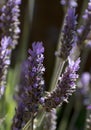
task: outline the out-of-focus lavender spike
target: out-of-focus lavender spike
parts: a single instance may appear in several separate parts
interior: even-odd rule
[[[77,70],[78,72],[79,67],[80,59],[77,59],[76,62],[71,61],[70,59],[69,64],[69,65],[66,69],[64,73],[60,78],[57,85],[56,89],[55,89],[45,97],[44,101],[44,105],[43,103],[45,109],[47,110],[45,111],[49,111],[53,108],[56,108],[58,106],[63,104],[61,103],[65,102],[63,101],[68,102],[68,97],[75,91],[76,87],[75,88],[76,84],[75,83],[78,77]]]
[[[60,0],[61,5],[66,5],[70,7],[77,7],[78,3],[77,5],[77,0]]]
[[[91,130],[91,113],[88,118],[86,120],[86,130]]]
[[[10,46],[12,45],[12,41],[11,37],[5,37],[7,36],[3,37],[1,41],[0,54],[0,99],[4,93],[6,82],[7,71],[8,67],[10,64],[10,59],[11,51]]]
[[[86,123],[86,127],[85,125],[86,129],[87,130],[91,130],[91,104],[87,106],[87,112]]]
[[[91,81],[91,77],[90,73],[86,72],[84,73],[83,73],[81,77],[82,89],[82,93],[85,93],[83,94],[88,93],[89,89],[90,89],[89,86]]]
[[[91,113],[88,118],[86,120],[86,130],[91,130]]]
[[[90,73],[86,72],[85,72],[81,75],[81,79],[79,81],[77,87],[78,85],[78,91],[80,94],[80,96],[82,96],[83,105],[88,106],[90,103],[90,89],[91,77]]]
[[[69,6],[72,7],[77,7],[78,6],[77,1],[78,0],[70,0],[69,2]]]
[[[42,130],[56,130],[56,120],[57,118],[56,113],[56,109],[52,109],[54,110],[51,110],[51,112],[47,112],[45,116],[44,129]]]
[[[7,3],[6,1],[5,6],[4,4],[0,10],[0,29],[2,33],[2,36],[6,35],[4,36],[10,36],[11,37],[13,41],[13,45],[10,47],[14,48],[17,43],[17,41],[19,37],[20,30],[19,26],[20,22],[18,18],[20,14],[19,15],[20,11],[19,6],[21,4],[21,0],[7,0]]]
[[[80,92],[80,95],[82,96],[83,106],[84,104],[87,110],[86,122],[85,126],[85,130],[91,130],[91,103],[90,105],[91,101],[91,96],[90,89],[91,77],[90,73],[86,72],[84,72],[81,77],[80,81],[78,83],[78,89],[79,87],[78,92]]]
[[[77,31],[78,35],[78,45],[81,45],[82,43],[87,37],[91,29],[91,21],[90,23],[91,19],[91,1],[89,0],[88,5],[88,7],[85,11],[83,16],[82,16],[84,23],[83,21],[84,24],[80,26],[80,29],[79,27]]]
[[[19,37],[20,30],[18,26],[20,23],[18,19],[20,10],[19,11],[19,6],[21,2],[21,0],[8,0],[4,2],[6,3],[0,8],[0,31],[1,35],[0,40],[1,40],[0,45],[1,43],[0,52],[0,98],[3,95],[5,87],[6,81],[7,72],[10,62],[10,58],[12,49],[14,48],[17,42],[17,38]]]
[[[18,95],[18,108],[16,109],[16,113],[14,118],[13,121],[12,130],[16,130],[15,129],[19,130],[32,118],[34,118],[31,116],[36,114],[38,110],[38,106],[40,102],[43,92],[44,88],[44,81],[43,76],[45,69],[43,65],[44,55],[43,57],[44,50],[44,46],[43,48],[42,43],[38,42],[37,43],[33,43],[32,46],[33,50],[30,49],[28,52],[29,52],[29,56],[27,60],[28,61],[25,61],[24,65],[22,69],[23,69],[22,76],[23,81],[21,81],[20,86],[19,92]]]
[[[73,45],[76,41],[77,40],[76,33],[76,27],[77,21],[76,20],[77,16],[75,16],[75,9],[73,8],[69,8],[67,14],[67,16],[65,18],[65,23],[63,24],[65,24],[63,29],[61,41],[61,47],[58,51],[58,56],[64,59],[66,59],[69,55]]]

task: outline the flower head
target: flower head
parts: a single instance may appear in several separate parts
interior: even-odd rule
[[[32,115],[33,115],[38,111],[38,107],[40,102],[40,100],[42,96],[44,88],[44,83],[43,76],[45,69],[43,65],[44,56],[43,55],[44,51],[44,47],[42,46],[42,42],[39,42],[35,43],[35,41],[32,45],[33,50],[29,49],[28,53],[29,51],[29,56],[27,60],[24,63],[22,67],[22,75],[21,77],[22,79],[20,83],[20,87],[18,95],[18,108],[16,110],[16,114],[14,118],[13,123],[12,129],[17,128],[17,130],[20,130],[27,122],[31,117],[32,119]],[[21,108],[22,110],[20,113]],[[20,114],[21,112],[21,116]]]
[[[18,40],[19,35],[18,35],[20,32],[19,26],[18,26],[20,23],[18,18],[20,14],[19,15],[20,10],[19,9],[19,5],[21,4],[21,0],[7,0],[6,4],[2,6],[2,8],[0,10],[0,15],[1,13],[0,18],[0,29],[2,33],[2,36],[6,35],[4,36],[10,36],[12,38],[13,42],[11,47],[14,48],[17,43],[17,38]]]
[[[91,1],[89,0],[87,9],[85,11],[82,17],[83,19],[83,25],[82,23],[80,27],[77,31],[78,35],[78,45],[81,45],[82,44],[84,40],[86,40],[87,37],[90,31],[91,21],[90,23],[91,19]]]
[[[9,37],[5,37],[7,36],[3,37],[1,41],[0,54],[0,98],[4,93],[6,83],[7,71],[8,67],[10,64],[10,60],[11,50],[9,48],[12,44],[12,39]]]
[[[63,31],[62,33],[63,35],[61,39],[61,44],[62,44],[60,49],[59,52],[59,56],[64,59],[66,59],[69,55],[72,48],[77,39],[76,34],[76,23],[77,25],[76,19],[77,17],[75,15],[75,9],[73,8],[69,8],[67,14],[66,18],[65,16],[65,21]]]
[[[63,104],[61,103],[65,102],[63,101],[68,102],[68,97],[75,91],[76,87],[75,88],[76,84],[75,83],[78,77],[77,70],[78,72],[79,67],[80,59],[76,59],[78,60],[75,62],[72,61],[72,65],[70,61],[69,63],[69,66],[68,66],[63,74],[60,78],[57,85],[57,88],[55,89],[45,97],[44,104],[43,104],[46,110],[46,111],[50,111],[52,108],[56,108],[58,106]]]

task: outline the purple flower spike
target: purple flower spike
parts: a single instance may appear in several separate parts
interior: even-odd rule
[[[8,68],[10,64],[10,59],[11,51],[10,47],[12,44],[12,39],[9,37],[5,37],[7,36],[3,37],[1,41],[0,54],[0,99],[4,93],[6,83],[7,71]]]
[[[91,104],[88,109],[87,107],[88,111],[89,114],[87,115],[86,122],[86,130],[91,130]]]
[[[19,15],[20,11],[19,6],[21,4],[21,0],[7,0],[6,4],[2,6],[2,8],[0,10],[0,30],[2,33],[2,37],[5,36],[10,36],[12,38],[13,42],[11,47],[14,48],[15,48],[16,43],[17,45],[17,41],[19,37],[18,33],[19,35],[20,31],[19,26],[20,23],[18,18],[20,14]]]
[[[66,17],[66,21],[69,26],[69,28],[73,28],[74,30],[76,23],[77,25],[76,18],[77,20],[77,16],[75,16],[75,8],[72,8],[68,9],[68,16]],[[71,22],[71,20],[72,20],[72,21]]]
[[[76,19],[77,17],[75,15],[75,9],[73,8],[69,8],[67,14],[66,18],[65,19],[65,23],[64,28],[62,33],[63,35],[61,40],[61,44],[62,44],[60,49],[58,53],[58,56],[64,59],[66,59],[68,57],[73,46],[73,44],[75,44],[77,39],[76,32],[76,23],[77,25]]]
[[[6,37],[5,35],[5,37],[1,39],[1,45],[3,50],[8,49],[12,46],[12,41],[11,37]]]
[[[78,77],[77,70],[78,72],[79,67],[80,59],[77,59],[76,62],[72,62],[74,61],[70,62],[69,60],[69,65],[66,69],[64,73],[60,78],[57,85],[56,89],[55,89],[45,97],[45,99],[43,105],[46,110],[47,111],[49,111],[53,109],[51,108],[56,108],[57,106],[62,105],[63,102],[68,102],[68,97],[74,92],[76,88],[76,84],[75,83]]]
[[[18,20],[20,9],[19,11],[19,6],[21,2],[21,0],[8,0],[4,3],[3,3],[2,7],[0,9],[0,34],[1,32],[0,40],[1,38],[0,47],[0,98],[4,93],[6,83],[6,79],[8,68],[10,64],[10,60],[12,49],[14,49],[16,44],[17,44],[19,36],[20,30],[18,26],[20,24],[19,19]]]
[[[36,114],[38,110],[38,107],[41,101],[42,101],[42,97],[44,88],[44,81],[43,76],[45,69],[43,65],[44,56],[43,55],[44,51],[44,47],[42,46],[42,42],[34,42],[32,45],[32,51],[30,48],[28,52],[29,52],[29,56],[27,60],[28,61],[25,61],[22,67],[21,79],[20,83],[19,87],[20,85],[19,92],[17,98],[18,104],[22,104],[23,107],[21,113],[20,110],[21,105],[18,105],[18,107],[16,111],[16,114],[13,120],[12,130],[16,129],[19,130],[25,125],[30,118],[32,118],[32,115]]]
[[[83,17],[82,15],[83,21],[83,23],[77,31],[78,33],[78,45],[82,45],[83,41],[86,40],[87,37],[90,31],[91,24],[90,20],[91,22],[91,1],[89,0],[87,9],[85,11]]]

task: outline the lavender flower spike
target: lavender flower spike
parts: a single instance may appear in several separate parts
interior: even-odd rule
[[[46,96],[44,100],[44,104],[43,104],[45,109],[47,110],[45,111],[49,111],[53,109],[51,108],[56,108],[57,106],[62,105],[62,104],[64,101],[68,102],[68,97],[75,91],[76,87],[75,88],[76,84],[75,83],[78,77],[77,70],[78,72],[79,67],[80,59],[77,59],[76,62],[70,61],[69,59],[69,65],[66,69],[63,75],[61,76],[63,77],[60,77],[59,81],[55,90],[54,90]]]
[[[50,112],[47,112],[44,120],[44,129],[42,130],[56,130],[56,124],[57,126],[56,121],[57,118],[56,113],[56,109],[54,109]]]
[[[6,78],[8,69],[10,62],[10,58],[13,47],[14,49],[16,44],[17,44],[17,40],[19,36],[18,34],[20,33],[20,30],[18,26],[20,23],[18,19],[20,10],[19,11],[19,6],[21,2],[21,0],[7,0],[2,6],[2,8],[0,8],[0,30],[1,34],[0,39],[1,43],[0,41],[0,98],[3,95],[6,83]]]
[[[25,61],[23,68],[23,73],[21,78],[23,79],[20,84],[20,87],[18,95],[18,108],[16,109],[16,113],[14,118],[13,121],[12,130],[17,130],[15,129],[20,130],[32,117],[33,119],[33,117],[38,110],[38,106],[40,102],[40,100],[42,96],[44,88],[44,83],[43,76],[45,69],[43,65],[44,55],[43,57],[44,50],[44,46],[43,48],[42,43],[38,42],[37,43],[33,43],[32,46],[33,50],[30,50],[28,51],[30,56],[28,57],[27,61]]]
[[[91,105],[90,103],[87,107],[87,114],[88,112],[86,119],[86,127],[85,125],[86,129],[87,130],[91,130]]]
[[[11,51],[10,47],[12,43],[12,39],[9,37],[5,37],[7,36],[3,37],[1,41],[0,54],[0,98],[1,98],[4,92],[5,87],[6,83],[7,70],[9,65],[10,65],[10,59]]]
[[[64,26],[63,31],[62,35],[63,33],[61,40],[61,44],[62,44],[60,49],[58,53],[59,57],[64,58],[62,59],[66,59],[69,55],[74,43],[75,43],[77,38],[76,35],[76,23],[77,25],[76,19],[77,17],[75,15],[75,9],[73,8],[69,8],[67,14],[67,15],[65,19],[65,23]]]
[[[83,41],[86,40],[87,37],[91,29],[91,21],[90,23],[91,19],[91,0],[89,0],[87,9],[85,11],[83,17],[82,15],[83,19],[83,23],[77,31],[78,33],[78,45],[82,45]]]
[[[18,18],[20,14],[19,15],[20,11],[19,6],[21,4],[21,0],[7,0],[7,3],[6,1],[5,6],[4,4],[0,10],[0,31],[2,32],[2,36],[6,35],[4,36],[10,36],[12,39],[13,41],[13,45],[12,43],[11,48],[14,48],[17,43],[17,39],[19,38],[19,35],[18,35],[20,32],[19,26],[18,26],[20,23]]]

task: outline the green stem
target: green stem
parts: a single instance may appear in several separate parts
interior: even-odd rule
[[[65,61],[61,60],[58,66],[57,73],[54,73],[55,76],[53,78],[51,83],[50,92],[52,90],[57,86],[58,80],[60,76],[64,66]]]
[[[84,47],[82,57],[81,63],[80,74],[82,74],[82,72],[83,72],[86,65],[87,59],[90,52],[90,48],[89,47],[85,48],[87,47]]]
[[[61,74],[65,61],[64,59],[57,57],[56,57],[54,70],[53,75],[51,80],[50,89],[49,91],[53,90],[56,86],[58,81],[58,79]],[[64,27],[65,19],[65,18],[67,14],[68,13],[65,13],[63,22],[60,32],[58,41],[58,45],[57,50],[59,50],[59,49],[62,45],[61,41],[62,35],[62,31]],[[67,12],[67,9],[69,8],[67,8],[63,11]]]
[[[62,120],[59,125],[58,130],[66,130],[69,119],[72,109],[72,108],[74,104],[74,98],[72,97],[69,104],[68,103],[64,111],[64,113],[62,119]]]
[[[42,109],[38,112],[35,125],[37,127],[33,130],[43,130],[43,124],[46,113],[44,109]]]
[[[33,128],[34,118],[32,118],[31,126],[31,130],[33,130]]]
[[[28,130],[29,126],[30,128],[31,120],[29,120],[26,125],[21,129],[24,130]]]

